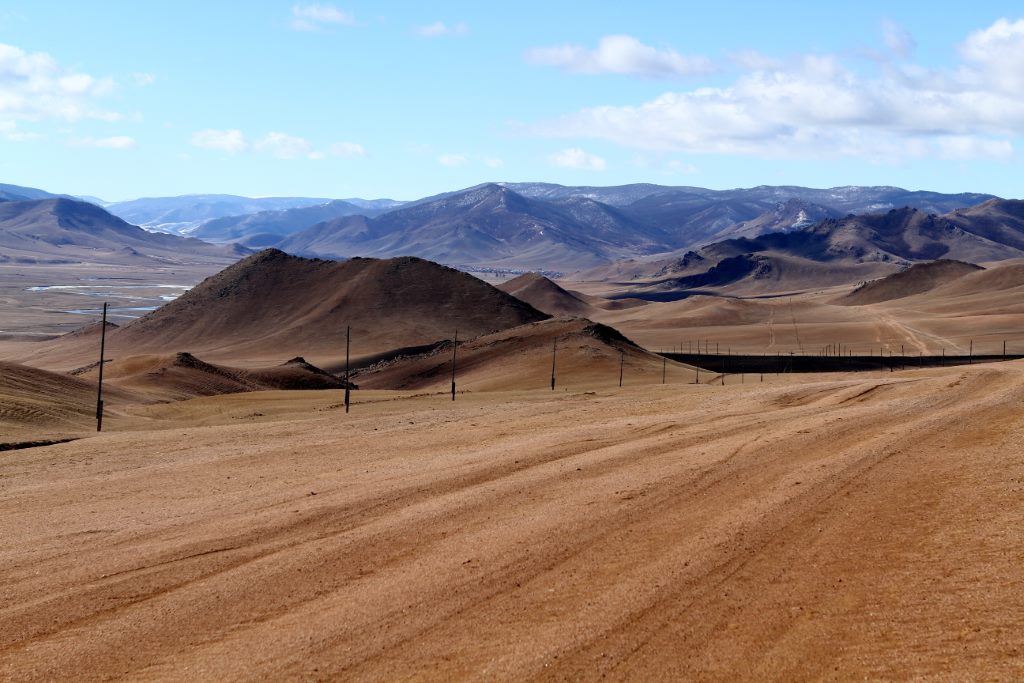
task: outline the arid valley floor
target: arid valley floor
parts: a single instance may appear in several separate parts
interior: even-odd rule
[[[339,411],[340,392],[244,394],[167,405],[164,429],[121,430],[56,446],[6,453],[2,459],[0,678],[11,680],[338,678],[367,680],[452,679],[812,680],[853,679],[1015,680],[1024,674],[1024,579],[1021,572],[1024,481],[1024,366],[1016,363],[873,376],[807,377],[724,387],[668,385],[585,392],[467,394],[453,404],[443,396],[362,395],[348,416]]]
[[[45,329],[47,340],[13,331],[0,348],[0,437],[0,488],[0,680],[667,680],[1016,680],[1024,676],[1024,361],[851,373],[718,376],[645,351],[703,337],[749,352],[821,347],[833,340],[912,354],[1018,344],[1023,269],[1015,261],[918,287],[884,279],[857,295],[882,300],[848,305],[851,286],[761,298],[701,296],[661,304],[616,300],[584,281],[573,294],[540,277],[507,284],[522,302],[458,272],[410,259],[331,264],[266,252],[239,263],[137,322],[109,331],[104,432],[93,427],[98,326],[55,337],[84,316],[57,312],[95,295],[64,289],[26,294],[13,283],[6,303],[21,330]],[[355,355],[442,337],[432,320],[463,320],[456,401],[449,396],[450,343],[378,358],[360,368],[349,414],[337,379],[304,362],[278,363],[297,352],[337,372],[342,330],[311,321],[345,302],[346,283],[404,273],[439,302],[471,301],[481,320],[452,302],[422,318],[405,279],[391,281],[360,315],[371,322]],[[289,297],[289,284],[268,286],[265,277],[300,284],[308,267],[341,298]],[[276,312],[284,334],[259,339],[247,324],[255,297]],[[606,321],[628,335],[578,317],[545,319],[536,309]],[[557,350],[557,389],[548,387],[552,350]],[[497,315],[505,329],[485,332]]]

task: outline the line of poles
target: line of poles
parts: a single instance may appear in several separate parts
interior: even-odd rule
[[[108,303],[104,302],[102,312],[96,407],[97,432],[102,431],[104,413],[103,382],[105,359],[105,342],[107,323]],[[344,377],[344,411],[349,414],[351,403],[351,325],[346,327]],[[821,347],[821,357],[853,357],[853,351],[846,344],[834,343]],[[456,385],[458,333],[456,328],[453,338],[451,364],[451,400],[456,401]],[[552,353],[550,385],[552,391],[556,389],[557,351],[557,336],[552,342]],[[728,363],[731,356],[731,347],[727,347],[725,355],[722,359],[721,385],[725,385],[728,374]],[[620,349],[618,386],[622,388],[624,380],[625,352]],[[710,341],[703,339],[704,352],[701,353],[701,340],[697,339],[697,355],[709,355]],[[783,353],[776,352],[776,374],[783,372]],[[667,358],[663,353],[661,384],[667,383]],[[969,342],[968,362],[973,364],[973,338]],[[1007,341],[1002,341],[1002,357],[1005,361],[1007,353]],[[695,366],[696,376],[694,383],[699,385],[701,368]],[[688,355],[692,355],[693,339],[687,342]],[[905,359],[905,345],[900,345],[900,358]],[[760,381],[764,382],[764,363],[761,362]],[[715,342],[715,355],[720,356],[720,344]],[[884,358],[885,346],[879,349],[879,359]],[[744,372],[739,372],[740,384],[744,383]],[[946,356],[944,347],[940,353],[944,364]],[[869,357],[874,358],[873,349],[869,349]],[[681,342],[678,346],[680,356],[682,347]],[[762,356],[765,360],[769,357],[765,352]],[[894,358],[891,350],[888,358]],[[790,358],[795,354],[790,352]],[[677,347],[673,346],[674,353]],[[808,355],[802,352],[801,356]]]

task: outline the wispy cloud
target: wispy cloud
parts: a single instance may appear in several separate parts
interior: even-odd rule
[[[330,4],[307,4],[305,5],[294,5],[291,9],[291,19],[289,24],[292,29],[302,31],[316,31],[330,25],[341,25],[350,26],[356,23],[353,13],[341,10]]]
[[[279,132],[271,132],[254,143],[253,148],[256,152],[266,153],[280,159],[315,158],[322,158],[323,154],[315,154],[313,147],[308,141],[303,138]]]
[[[660,49],[646,45],[630,35],[611,35],[601,38],[595,50],[576,45],[534,48],[528,51],[525,56],[529,63],[556,67],[571,73],[590,74],[612,74],[633,75],[656,78],[687,76],[710,73],[715,67],[709,58],[697,55],[683,55],[670,48]]]
[[[0,138],[11,141],[20,142],[37,139],[42,136],[36,133],[19,130],[16,122],[0,120]]]
[[[134,138],[127,136],[111,136],[99,138],[88,137],[77,140],[75,144],[79,146],[107,149],[122,150],[132,149],[138,145]]]
[[[1024,22],[1001,19],[986,28],[970,33],[959,47],[960,63],[941,71],[887,60],[877,76],[848,62],[857,57],[814,54],[778,61],[749,52],[734,60],[744,70],[728,84],[666,93],[638,105],[589,107],[534,128],[538,134],[574,139],[604,139],[631,149],[758,156],[764,158],[860,158],[877,163],[892,163],[915,157],[1009,159],[1014,155],[1014,139],[1024,133]],[[912,40],[892,29],[888,42],[893,54],[912,50]]]
[[[156,81],[156,76],[150,73],[135,72],[131,74],[133,80],[137,86],[143,87],[151,85]]]
[[[578,147],[565,149],[548,157],[549,162],[554,165],[560,167],[580,170],[601,171],[607,169],[607,164],[606,160],[596,155],[591,154]]]
[[[451,25],[449,25],[441,21],[437,21],[430,24],[415,27],[414,32],[418,35],[429,38],[438,37],[463,35],[468,33],[468,27],[465,23],[461,22]]]
[[[235,129],[222,130],[214,129],[206,129],[194,133],[191,137],[191,144],[196,147],[224,152],[231,154],[235,154],[249,150],[249,144],[242,131]]]
[[[284,160],[306,159],[313,160],[321,160],[330,156],[348,158],[361,158],[367,156],[367,152],[361,144],[350,142],[340,142],[328,146],[326,150],[318,149],[305,138],[281,132],[273,131],[253,140],[239,129],[207,129],[192,133],[191,144],[196,147],[234,154],[250,152],[256,154],[263,154]]]
[[[901,25],[889,19],[884,19],[881,26],[882,30],[883,40],[887,48],[896,56],[902,59],[908,58],[916,47],[916,43],[908,30]]]
[[[469,156],[465,154],[453,153],[445,153],[447,154],[442,154],[437,157],[438,163],[445,166],[452,167],[462,166],[470,162]]]
[[[347,142],[333,143],[329,148],[329,153],[333,156],[345,158],[363,158],[369,156],[363,145],[357,143]]]

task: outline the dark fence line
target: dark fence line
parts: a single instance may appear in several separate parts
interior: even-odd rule
[[[674,361],[698,367],[709,372],[721,374],[849,372],[860,371],[895,370],[910,368],[951,366],[1023,359],[1024,355],[1011,354],[967,355],[925,355],[817,356],[783,354],[699,354],[666,352],[659,354]]]

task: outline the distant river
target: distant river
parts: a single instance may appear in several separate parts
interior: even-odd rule
[[[118,300],[124,303],[119,306],[108,307],[108,314],[120,317],[136,318],[147,312],[154,310],[164,303],[174,300],[192,287],[186,285],[164,284],[98,284],[89,282],[80,284],[64,285],[44,285],[29,287],[25,291],[36,293],[55,292],[107,300]],[[67,308],[63,312],[76,315],[95,316],[102,313],[102,307],[91,307]]]

